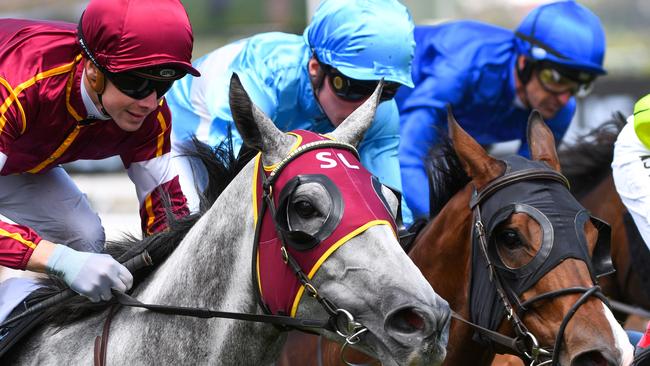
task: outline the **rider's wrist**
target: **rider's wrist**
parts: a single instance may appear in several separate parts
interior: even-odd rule
[[[76,278],[85,262],[86,257],[90,254],[77,251],[64,245],[56,244],[54,250],[48,260],[46,266],[46,272],[49,274],[55,275],[59,277],[69,284]]]
[[[55,244],[46,240],[42,239],[35,243],[37,244],[30,256],[26,265],[25,269],[30,271],[41,272],[41,273],[46,272],[47,263],[52,253],[56,247]]]
[[[47,274],[55,275],[60,277],[63,275],[63,271],[61,269],[61,262],[66,255],[71,249],[63,245],[58,244],[54,244],[54,249],[51,253],[49,257],[45,266],[45,270]]]

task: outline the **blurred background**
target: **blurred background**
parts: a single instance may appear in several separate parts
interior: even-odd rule
[[[650,91],[650,44],[647,40],[650,33],[650,3],[646,0],[585,0],[579,2],[587,6],[601,18],[607,34],[607,49],[605,65],[609,72],[607,76],[599,79],[592,94],[579,102],[578,112],[565,140],[569,141],[608,119],[614,111],[620,110],[626,115],[631,113],[634,101]],[[261,32],[274,31],[301,33],[320,0],[183,0],[193,26],[195,37],[194,58],[198,57],[228,42]],[[114,237],[124,230],[133,233],[139,232],[139,222],[134,189],[123,172],[120,159],[109,159],[102,161],[83,161],[72,164],[67,167],[91,200],[104,222],[109,237]],[[528,0],[403,0],[404,4],[409,8],[416,24],[431,24],[452,19],[469,18],[488,22],[513,29],[533,7],[548,1]],[[65,20],[76,23],[87,2],[80,0],[0,0],[0,18],[10,17]],[[504,150],[516,148],[504,143]]]

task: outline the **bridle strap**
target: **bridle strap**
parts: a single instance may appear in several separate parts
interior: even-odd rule
[[[513,306],[508,298],[500,276],[499,277],[492,262],[488,254],[487,242],[485,229],[481,218],[480,207],[478,204],[473,208],[474,214],[475,228],[482,254],[488,266],[490,277],[490,281],[494,283],[499,298],[506,311],[506,317],[512,323],[517,339],[523,340],[530,333],[515,311]],[[511,348],[516,351],[518,355],[523,356],[523,354],[518,347]]]
[[[523,181],[539,179],[553,180],[562,184],[568,188],[570,187],[568,180],[565,176],[558,172],[551,170],[532,168],[518,171],[504,175],[487,184],[487,185],[473,195],[470,201],[470,207],[472,209],[481,203],[495,192],[506,186]]]
[[[518,338],[509,337],[500,333],[481,326],[470,321],[464,318],[459,314],[452,310],[451,316],[455,319],[473,328],[473,329],[501,347],[497,347],[496,352],[511,354],[522,357],[524,352],[520,348],[521,343]]]
[[[579,307],[586,303],[592,295],[596,296],[600,291],[600,286],[593,286],[584,293],[569,310],[563,319],[557,334],[556,336],[551,365],[559,365],[558,360],[562,343],[563,336],[568,323],[576,313]]]
[[[607,304],[609,301],[602,293],[599,286],[593,286],[593,287],[574,287],[561,289],[541,294],[527,300],[519,304],[518,313],[520,314],[528,310],[531,305],[542,300],[551,299],[568,294],[583,293],[591,292],[594,287],[598,289],[592,295],[597,297],[605,303]]]
[[[309,151],[317,149],[329,147],[332,148],[337,148],[347,150],[353,153],[357,159],[360,159],[358,152],[355,147],[347,143],[333,140],[317,140],[301,146],[292,151],[282,160],[274,168],[264,182],[264,189],[266,189],[274,184],[281,171],[292,161],[299,156]]]

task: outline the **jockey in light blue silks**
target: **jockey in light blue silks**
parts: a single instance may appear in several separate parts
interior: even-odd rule
[[[429,193],[424,158],[438,140],[438,134],[446,132],[446,105],[451,104],[455,116],[464,129],[480,143],[485,145],[511,140],[521,140],[519,153],[528,157],[528,145],[525,137],[528,115],[533,108],[539,110],[553,132],[557,143],[562,140],[576,109],[575,94],[586,94],[597,76],[604,74],[603,61],[605,50],[604,30],[598,17],[585,7],[573,1],[560,1],[537,7],[526,16],[515,32],[491,25],[472,21],[457,21],[434,26],[416,27],[415,36],[417,46],[413,66],[414,88],[401,88],[396,97],[401,119],[401,139],[399,155],[405,199],[414,216],[424,218],[429,216]]]
[[[363,165],[385,184],[402,191],[398,157],[399,131],[398,111],[393,96],[400,85],[412,87],[411,66],[414,50],[413,23],[407,9],[396,0],[327,0],[322,2],[302,36],[276,32],[259,34],[222,47],[196,60],[193,66],[202,72],[203,78],[187,77],[176,83],[167,95],[173,118],[173,150],[179,155],[175,159],[180,168],[182,186],[192,211],[199,209],[195,183],[203,187],[201,168],[182,155],[193,135],[212,146],[218,146],[232,131],[236,154],[242,141],[233,124],[228,97],[229,81],[233,72],[237,73],[253,102],[269,116],[282,131],[303,129],[321,133],[330,132],[369,97],[380,79],[385,80],[384,93],[373,123],[358,148]]]

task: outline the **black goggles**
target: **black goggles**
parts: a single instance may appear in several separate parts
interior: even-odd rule
[[[145,98],[156,91],[157,98],[161,98],[171,87],[176,80],[184,75],[184,73],[180,73],[172,69],[167,69],[176,76],[169,78],[158,77],[142,71],[130,71],[118,73],[114,73],[106,72],[108,79],[114,84],[116,88],[129,97],[140,100]]]
[[[335,94],[343,100],[355,102],[366,99],[372,95],[378,84],[378,81],[370,80],[359,80],[350,78],[344,75],[336,69],[323,63],[319,63],[328,79],[331,86]],[[380,101],[385,101],[393,99],[400,85],[399,83],[385,81],[383,86],[382,93],[380,97]]]

